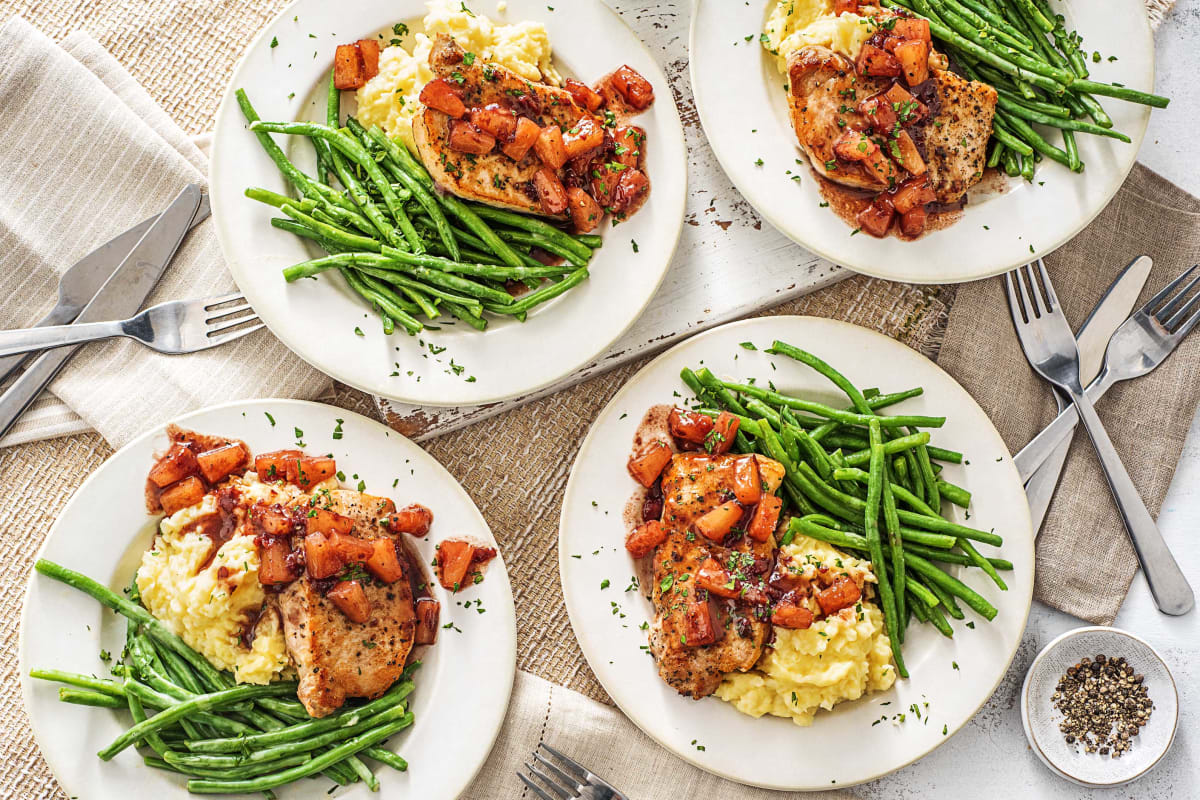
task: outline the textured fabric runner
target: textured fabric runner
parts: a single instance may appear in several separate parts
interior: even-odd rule
[[[1081,323],[1121,269],[1137,255],[1149,254],[1155,262],[1137,308],[1200,258],[1200,200],[1138,164],[1110,205],[1077,237],[1045,259],[1057,294],[1072,325]],[[1065,464],[1061,481],[1037,543],[1035,598],[1054,607],[1097,624],[1111,624],[1139,565],[1087,435],[1079,429]],[[1011,452],[1016,452],[1057,415],[1051,389],[1029,368],[1014,332],[1002,278],[959,286],[938,362],[975,397],[999,430]],[[1148,376],[1113,386],[1097,410],[1151,513],[1157,516],[1174,474],[1197,403],[1200,380],[1200,336],[1191,335],[1166,362]]]
[[[463,796],[476,800],[523,796],[513,772],[542,738],[588,763],[638,800],[657,800],[645,779],[660,775],[672,785],[671,796],[767,798],[768,793],[734,786],[693,769],[652,743],[616,711],[585,700],[611,703],[587,665],[570,630],[558,582],[555,543],[561,494],[579,443],[604,403],[645,363],[645,359],[460,432],[428,442],[425,448],[459,479],[491,524],[510,569],[518,612],[518,666],[525,674],[518,675],[513,704],[494,752],[474,788]],[[208,130],[232,68],[255,33],[285,5],[287,0],[117,0],[96,4],[75,0],[0,0],[0,22],[16,13],[57,41],[80,29],[90,34],[123,65],[183,132],[194,135]],[[113,452],[95,432],[0,449],[0,484],[7,489],[0,503],[0,545],[8,557],[0,561],[0,746],[7,755],[0,764],[0,797],[66,800],[32,740],[20,695],[17,668],[18,630],[24,589],[35,555],[52,522],[81,481]],[[954,287],[915,287],[854,276],[832,287],[763,314],[811,314],[840,319],[880,331],[932,357],[940,348]],[[375,417],[370,397],[339,385],[331,403]],[[1146,0],[1154,25],[1170,7],[1170,0]],[[1024,431],[1007,432],[1009,446],[1023,445]],[[992,301],[1002,306],[1004,297],[992,291]],[[1105,269],[1118,267],[1126,261],[1114,259]],[[8,54],[0,52],[0,70]]]

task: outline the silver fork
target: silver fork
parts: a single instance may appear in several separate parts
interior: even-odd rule
[[[540,742],[538,747],[547,751],[554,760],[545,757],[536,750],[532,754],[534,759],[546,768],[546,772],[529,763],[525,764],[526,768],[544,784],[553,794],[549,793],[530,778],[521,773],[517,773],[522,782],[542,800],[571,800],[575,798],[582,800],[627,800],[626,796],[578,763],[546,744]]]
[[[1187,301],[1187,296],[1200,282],[1200,273],[1180,287],[1200,266],[1195,264],[1170,283],[1120,326],[1110,340],[1101,371],[1085,390],[1085,396],[1094,403],[1115,383],[1145,375],[1162,363],[1178,344],[1200,321],[1200,292]],[[1023,480],[1027,480],[1049,456],[1057,444],[1070,436],[1079,420],[1078,414],[1072,405],[1059,410],[1059,416],[1023,448],[1013,459]]]
[[[1043,262],[1039,259],[1037,264],[1042,286],[1041,290],[1031,264],[1005,275],[1006,286],[1011,313],[1025,355],[1036,373],[1069,395],[1092,441],[1157,606],[1164,613],[1178,615],[1188,612],[1194,605],[1192,590],[1157,528],[1079,381],[1078,350],[1074,336],[1058,301]]]
[[[152,307],[127,320],[40,327],[18,330],[0,331],[0,357],[25,352],[116,337],[132,338],[163,354],[182,354],[196,352],[229,342],[265,327],[239,292],[228,295],[183,301],[170,301]]]

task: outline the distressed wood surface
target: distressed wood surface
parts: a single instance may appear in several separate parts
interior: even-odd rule
[[[662,349],[701,330],[748,315],[836,282],[850,273],[806,251],[762,220],[729,181],[708,145],[693,101],[688,70],[688,35],[692,5],[687,1],[654,3],[623,1],[610,3],[653,52],[666,73],[683,124],[689,156],[687,208],[680,242],[667,276],[649,308],[609,351],[561,382],[520,398],[479,406],[448,408],[417,407],[376,397],[379,410],[390,426],[419,441],[452,431],[575,384],[620,365]],[[736,265],[738,280],[727,279]],[[748,259],[753,263],[753,270],[743,268]]]

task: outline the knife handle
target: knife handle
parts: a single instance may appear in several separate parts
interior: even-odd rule
[[[19,378],[0,396],[0,438],[8,434],[15,423],[54,378],[67,362],[83,345],[72,345],[45,352],[38,356]]]
[[[108,321],[104,322],[80,323],[0,331],[0,354],[8,354],[17,355],[28,352],[55,348],[72,344],[78,344],[126,335],[126,321]]]

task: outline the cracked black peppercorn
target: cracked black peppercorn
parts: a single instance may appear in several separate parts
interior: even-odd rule
[[[1051,699],[1054,706],[1064,717],[1059,727],[1067,743],[1083,748],[1085,752],[1117,758],[1129,750],[1142,727],[1148,722],[1154,707],[1144,682],[1144,676],[1136,673],[1123,657],[1109,658],[1103,653],[1091,658],[1084,657],[1061,676]]]

